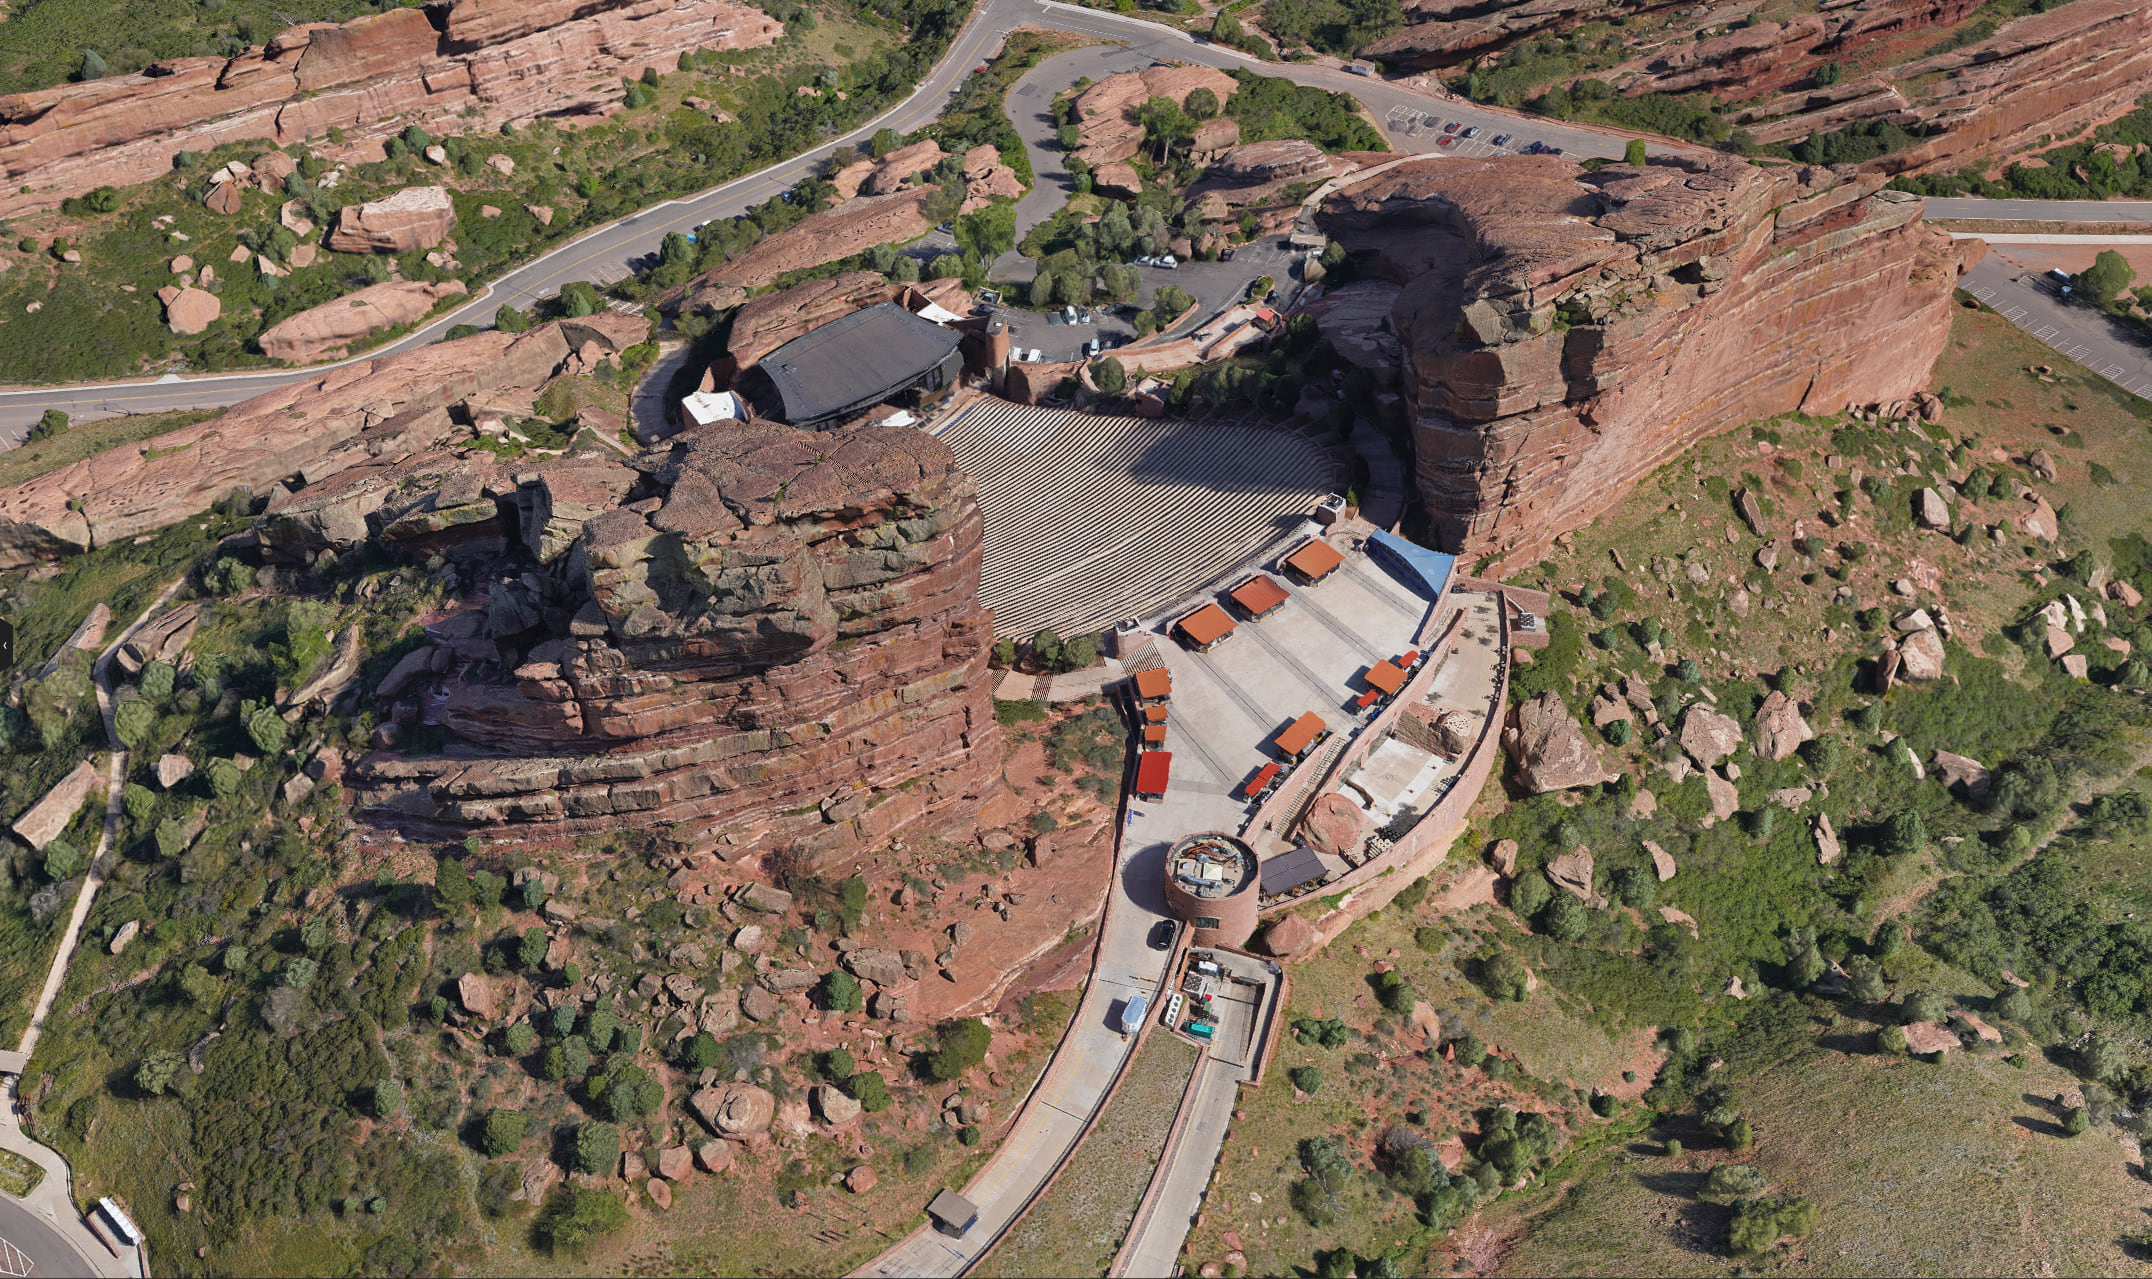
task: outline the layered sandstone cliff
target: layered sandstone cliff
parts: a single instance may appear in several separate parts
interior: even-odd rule
[[[435,646],[407,659],[377,691],[394,721],[436,724],[468,744],[441,757],[407,759],[377,751],[346,775],[358,805],[385,821],[432,835],[508,827],[548,840],[621,827],[676,827],[681,841],[724,854],[785,848],[805,857],[841,857],[923,816],[973,809],[997,785],[998,737],[987,667],[991,618],[978,602],[981,521],[975,487],[939,441],[906,429],[856,428],[816,434],[774,424],[727,422],[689,429],[634,458],[589,454],[511,471],[483,454],[428,453],[391,466],[355,469],[270,507],[260,533],[271,553],[290,560],[379,540],[416,552],[506,547],[486,603],[431,628]]]
[[[1922,51],[1982,20],[1982,0],[1856,0],[1691,40],[1681,36],[1684,22],[1726,20],[1720,10],[1690,10],[1633,60],[1596,74],[1627,96],[1708,92],[1731,104],[1727,118],[1762,143],[1790,143],[1864,122],[1887,121],[1919,138],[1915,144],[1880,158],[1870,165],[1888,173],[1949,170],[2009,156],[2049,138],[2062,139],[2130,111],[2152,83],[2152,8],[2138,0],[2080,0],[2006,23],[1992,37],[1930,56]],[[1401,68],[1455,68],[1537,36],[1615,17],[1671,7],[1633,0],[1430,0],[1406,8],[1411,25],[1362,51]],[[1834,66],[1864,70],[1831,84],[1819,84],[1819,71]]]
[[[566,367],[643,340],[646,322],[608,312],[578,320],[550,322],[519,335],[495,331],[344,366],[257,396],[207,421],[136,444],[105,451],[0,491],[0,568],[13,568],[102,546],[169,526],[200,512],[235,490],[260,494],[287,483],[311,485],[354,466],[394,461],[471,434],[466,402],[490,393],[539,387]]]
[[[1368,361],[1396,389],[1415,436],[1418,485],[1446,550],[1524,560],[1614,503],[1633,482],[1702,437],[1754,418],[1905,398],[1923,386],[1947,336],[1949,296],[1965,264],[1950,238],[1921,224],[1917,198],[1880,188],[1881,177],[1814,168],[1761,169],[1736,161],[1611,165],[1591,174],[1554,157],[1412,160],[1332,197],[1319,221],[1363,263],[1362,278],[1321,320],[1343,354]]]
[[[175,153],[265,137],[283,145],[341,130],[352,143],[384,138],[414,123],[476,132],[547,117],[600,116],[619,108],[621,79],[651,67],[670,72],[683,51],[761,47],[783,36],[782,24],[748,5],[718,0],[454,0],[421,8],[397,8],[347,23],[297,25],[234,58],[186,57],[158,62],[139,75],[116,76],[0,98],[0,216],[46,208],[98,186],[138,183],[170,172]]]

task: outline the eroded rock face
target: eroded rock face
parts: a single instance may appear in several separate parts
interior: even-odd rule
[[[1802,715],[1799,704],[1782,692],[1774,691],[1767,695],[1758,709],[1755,722],[1757,754],[1773,761],[1781,761],[1789,757],[1804,742],[1813,738],[1815,734]]]
[[[441,467],[431,455],[379,475],[391,492],[363,521],[378,536],[492,507],[524,570],[500,573],[485,611],[460,613],[434,628],[452,668],[419,686],[424,718],[498,758],[403,760],[376,754],[346,773],[356,800],[388,820],[442,835],[506,824],[546,837],[685,822],[698,840],[742,849],[782,843],[807,856],[843,854],[921,817],[973,802],[993,788],[999,741],[986,666],[992,628],[977,599],[981,521],[974,487],[939,441],[906,429],[858,428],[818,433],[773,424],[728,422],[689,429],[631,459],[585,453],[503,475],[480,453]],[[900,981],[902,965],[875,967],[879,952],[854,952],[871,981]],[[861,800],[839,813],[816,802],[843,789]]]
[[[774,283],[781,275],[849,257],[883,243],[906,243],[930,231],[934,225],[925,215],[924,206],[935,190],[932,186],[909,187],[888,195],[862,196],[815,215],[764,239],[686,287],[686,305],[691,309],[717,311],[740,305],[752,290]]]
[[[15,568],[162,529],[205,509],[234,490],[264,493],[296,474],[306,482],[305,502],[335,506],[333,492],[320,483],[349,469],[387,467],[470,433],[450,412],[471,400],[512,387],[536,390],[591,343],[612,352],[643,339],[648,327],[642,320],[610,314],[547,323],[520,335],[493,331],[344,366],[246,400],[218,417],[160,436],[155,451],[135,445],[114,448],[0,491],[0,568]],[[342,509],[344,540],[353,543],[367,535],[366,515],[387,500],[377,493]]]
[[[456,214],[447,190],[441,186],[408,187],[378,200],[342,207],[326,242],[329,249],[336,252],[397,254],[438,246],[455,226]]]
[[[1947,236],[1921,225],[1917,199],[1878,188],[1882,179],[1794,165],[1765,171],[1735,160],[1607,166],[1589,175],[1559,157],[1410,161],[1331,197],[1319,223],[1367,264],[1361,275],[1401,286],[1385,318],[1402,349],[1396,365],[1374,365],[1378,381],[1395,379],[1417,441],[1417,481],[1446,550],[1537,557],[1560,530],[1579,526],[1617,501],[1634,481],[1705,435],[1746,419],[1908,397],[1924,383],[1947,335],[1949,295],[1965,263]],[[1339,350],[1365,359],[1385,343],[1346,331],[1364,308],[1321,319]]]
[[[710,1130],[721,1138],[743,1139],[768,1130],[776,1112],[775,1098],[767,1091],[749,1084],[735,1083],[721,1088],[709,1088],[696,1092],[689,1100],[690,1107]]]
[[[1535,794],[1578,786],[1597,784],[1607,776],[1603,761],[1557,693],[1550,691],[1518,706],[1505,743],[1516,765],[1518,784]]]
[[[342,130],[354,152],[416,123],[476,135],[542,118],[599,119],[620,109],[620,81],[651,67],[670,73],[683,51],[757,48],[782,38],[783,25],[757,9],[725,0],[454,0],[428,9],[395,9],[340,24],[297,25],[234,57],[179,57],[155,63],[140,75],[111,76],[0,98],[0,217],[52,206],[95,187],[145,182],[169,173],[176,150],[206,151],[237,138],[268,137],[281,146]],[[280,184],[283,174],[275,166],[246,180]]]
[[[438,282],[400,281],[369,285],[343,297],[285,318],[262,333],[257,341],[263,354],[288,363],[305,364],[328,357],[369,334],[422,320],[442,298],[464,295],[469,291],[460,280]]]
[[[1147,132],[1137,120],[1137,113],[1150,97],[1166,97],[1185,107],[1187,95],[1198,87],[1209,88],[1222,105],[1238,88],[1238,83],[1224,73],[1207,67],[1185,66],[1155,66],[1139,72],[1125,72],[1107,77],[1085,90],[1075,101],[1079,132],[1077,152],[1092,168],[1133,157],[1140,148]]]

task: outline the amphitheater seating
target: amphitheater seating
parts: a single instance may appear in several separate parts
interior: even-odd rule
[[[1317,440],[1294,430],[1255,424],[1094,416],[983,399],[937,433],[979,485],[984,521],[983,602],[994,611],[997,634],[1027,637],[1045,626],[1070,635],[1099,630],[1126,616],[1147,616],[1219,578],[1267,545],[1343,480],[1339,460]]]

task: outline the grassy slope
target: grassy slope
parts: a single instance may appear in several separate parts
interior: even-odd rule
[[[1117,1252],[1161,1152],[1198,1058],[1198,1049],[1175,1035],[1151,1033],[1107,1110],[1058,1181],[1010,1235],[973,1272],[982,1276],[1042,1276],[1102,1274]]]
[[[1703,921],[1687,1002],[1645,977],[1636,917],[1599,916],[1598,950],[1521,937],[1508,911],[1485,905],[1445,916],[1433,903],[1361,922],[1315,960],[1294,966],[1291,1017],[1343,1017],[1362,1037],[1332,1052],[1286,1040],[1266,1086],[1246,1099],[1205,1224],[1191,1235],[1191,1262],[1220,1259],[1234,1229],[1256,1274],[1308,1266],[1316,1249],[1346,1246],[1367,1254],[1410,1242],[1417,1227],[1410,1204],[1356,1178],[1356,1210],[1344,1226],[1314,1231],[1284,1206],[1298,1140],[1325,1130],[1348,1138],[1364,1167],[1383,1128],[1422,1111],[1421,1132],[1439,1141],[1473,1129],[1472,1110],[1495,1102],[1563,1111],[1571,1132],[1606,1133],[1571,1088],[1638,1095],[1658,1066],[1647,1032],[1658,1018],[1700,1013],[1707,1026],[1737,1009],[1720,994],[1728,969],[1777,958],[1772,939],[1822,906],[1803,823],[1783,820],[1767,845],[1725,827],[1700,832],[1687,786],[1670,788],[1641,745],[1604,754],[1659,793],[1660,817],[1642,822],[1609,812],[1605,798],[1569,808],[1551,796],[1521,804],[1490,786],[1473,815],[1482,835],[1508,818],[1528,844],[1565,816],[1585,826],[1602,868],[1642,863],[1637,840],[1655,837],[1676,851],[1682,871],[1658,896]],[[1875,546],[1846,576],[1864,606],[1885,602],[1915,553],[1941,563],[1946,603],[1962,634],[2003,660],[1975,671],[1962,651],[1951,659],[1962,680],[1893,693],[1890,724],[1922,744],[1999,752],[2022,744],[2027,726],[1984,719],[2072,691],[1993,630],[2051,593],[2031,577],[2052,547],[2028,557],[2022,538],[1960,550],[1934,534],[1914,534],[1898,505],[1856,500],[1860,522],[1836,532],[1816,520],[1833,486],[1822,460],[1836,449],[1858,456],[1864,441],[1832,437],[1830,425],[1782,423],[1771,451],[1747,429],[1710,440],[1653,478],[1528,578],[1568,590],[1617,572],[1609,550],[1618,550],[1642,599],[1613,619],[1616,627],[1650,612],[1674,632],[1667,660],[1694,654],[1725,706],[1762,671],[1788,670],[1790,690],[1826,705],[1809,719],[1822,731],[1846,733],[1837,709],[1856,704],[1849,653],[1874,646],[1829,594],[1838,586],[1786,547],[1775,576],[1753,566],[1760,542],[1732,516],[1725,482],[1761,471],[1773,521]],[[1944,1233],[1951,1199],[1978,1195],[2018,1147],[2030,1181],[2053,1171],[2058,1191],[2030,1185],[1987,1200],[2038,1212],[2083,1190],[2089,1203],[2115,1202],[2121,1164],[2107,1138],[2027,1143],[2017,1091],[2065,1088],[2068,1074],[2038,1060],[2023,1074],[1990,1060],[1936,1068],[1805,1050],[1751,1080],[1739,1097],[1792,1188],[1823,1205],[1826,1229],[1806,1254],[1833,1270],[1954,1268],[1919,1255],[1915,1218]],[[2040,489],[2069,510],[2070,550],[2143,525],[2152,502],[2152,433],[2123,397],[2072,368],[2060,385],[2042,384],[2024,370],[2054,356],[1990,312],[1960,310],[1933,384],[1960,397],[1941,425],[2020,458],[2037,446],[2056,454],[2062,475]],[[1584,1187],[1548,1225],[1550,1243],[1520,1253],[1513,1271],[1720,1272],[1722,1219],[1688,1200],[1689,1178],[1640,1189],[1632,1167],[1585,1155]],[[1379,1016],[1365,982],[1376,961],[1392,961],[1451,1023],[1514,1057],[1538,1082],[1504,1084],[1414,1055],[1419,1043]],[[1827,806],[1843,833],[1873,806],[1918,805],[1938,835],[1990,825],[1939,789],[1854,751]],[[2046,1242],[1954,1262],[1999,1272],[2037,1254],[2061,1269],[2115,1265],[2119,1207],[2048,1216]],[[1518,947],[1538,970],[1543,985],[1525,1004],[1494,1004],[1465,980],[1466,961],[1491,943]],[[2152,906],[2137,842],[2068,845],[2088,873],[2107,878],[2114,913]],[[1662,677],[1631,641],[1582,645],[1573,677],[1552,682],[1577,711],[1602,680],[1631,669]],[[1939,849],[1880,869],[1865,927],[1909,907],[1944,872]],[[1911,947],[1889,964],[1899,989],[1934,988],[1979,1008],[1990,988]],[[1970,1107],[1979,1132],[1951,1132],[1963,1150],[1930,1175],[1928,1143],[1898,1139]],[[1646,575],[1652,558],[1687,553],[1713,565],[1707,587],[1666,588]],[[1743,808],[1763,804],[1762,788],[1804,781],[1800,765],[1768,766],[1743,753]],[[1456,1237],[1517,1229],[1518,1212],[1543,1210],[1545,1196],[1514,1196]],[[1861,1167],[1829,1168],[1845,1114],[1860,1114]],[[1668,1242],[1675,1215],[1707,1213],[1705,1251]],[[1296,1098],[1285,1072],[1319,1065],[1327,1086],[1314,1098]],[[1729,570],[1757,597],[1746,619],[1726,610]],[[1446,929],[1439,957],[1415,949],[1416,926]],[[1481,840],[1468,834],[1452,857],[1453,869],[1476,857]],[[2113,487],[2090,482],[2092,459],[2118,474]],[[1875,1242],[1841,1263],[1835,1251],[1864,1236]],[[1875,456],[1903,460],[1896,442],[1874,440]],[[1868,1024],[1844,1030],[1865,1052]],[[1803,458],[1800,479],[1779,459]],[[1575,610],[1591,632],[1605,625]]]
[[[1738,1092],[1758,1126],[1757,1145],[1741,1159],[1767,1174],[1770,1193],[1806,1196],[1820,1209],[1820,1226],[1786,1257],[1764,1263],[1765,1273],[1886,1274],[2145,1274],[2152,1267],[2124,1257],[2114,1241],[2143,1227],[2144,1188],[2131,1169],[2132,1151],[2098,1129],[2072,1141],[2055,1135],[2054,1114],[2040,1101],[2075,1085],[2068,1073],[2033,1056],[2022,1070],[1994,1056],[1953,1059],[1944,1064],[1818,1050],[1782,1064],[1743,1084]],[[1706,1170],[1736,1156],[1710,1149],[1667,1160],[1658,1141],[1639,1141],[1603,1161],[1507,1254],[1502,1273],[1520,1275],[1622,1274],[1701,1275],[1725,1273],[1726,1256],[1695,1241],[1718,1239],[1726,1211],[1693,1198]]]

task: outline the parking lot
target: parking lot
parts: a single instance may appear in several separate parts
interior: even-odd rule
[[[1435,150],[1439,153],[1475,158],[1488,156],[1526,153],[1528,147],[1539,139],[1525,131],[1503,132],[1492,126],[1475,125],[1458,117],[1399,104],[1390,107],[1382,123],[1391,140],[1403,150],[1418,151]]]

